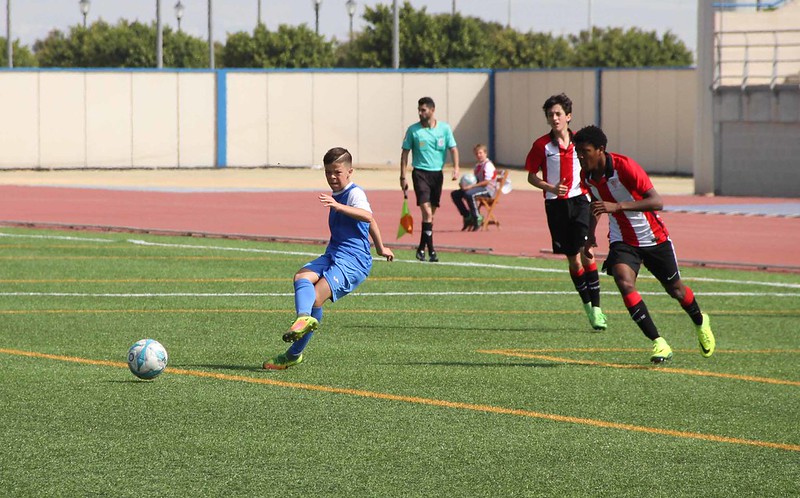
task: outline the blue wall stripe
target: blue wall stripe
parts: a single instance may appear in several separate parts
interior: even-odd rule
[[[595,125],[602,128],[602,81],[603,69],[596,69],[595,94]]]
[[[495,145],[495,132],[496,128],[495,119],[496,110],[495,103],[495,71],[489,71],[489,106],[488,127],[489,125],[488,134],[489,134],[488,138],[489,158],[495,158],[495,154],[496,150]]]
[[[227,72],[223,70],[217,70],[216,75],[216,153],[216,167],[221,168],[227,166],[227,77]]]

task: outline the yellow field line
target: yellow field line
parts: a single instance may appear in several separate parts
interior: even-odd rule
[[[539,354],[534,350],[500,349],[502,350],[479,350],[480,353],[492,354],[515,357],[540,359],[553,362],[625,369],[650,370],[654,372],[713,377],[781,385],[800,386],[800,381],[794,381],[782,379],[706,371],[690,369],[659,367],[649,365],[629,364],[620,364],[580,359],[575,359]],[[588,349],[577,350],[564,349],[550,351],[578,352],[641,352],[645,350],[631,349]],[[769,350],[770,353],[796,353],[800,351],[796,350],[773,351]],[[738,353],[762,353],[765,351],[730,351]],[[718,350],[714,354],[724,354],[728,351]]]
[[[283,381],[272,379],[173,368],[169,368],[165,373],[273,386],[384,400],[505,415],[509,415],[582,425],[608,429],[613,429],[724,443],[744,445],[800,452],[800,445],[747,439],[643,426],[579,417],[568,416],[488,405],[458,402],[353,389]],[[109,361],[0,348],[0,353],[93,365],[127,368],[127,364],[122,362]]]

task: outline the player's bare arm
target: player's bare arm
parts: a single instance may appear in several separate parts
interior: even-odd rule
[[[333,209],[359,221],[371,223],[373,222],[373,216],[371,212],[363,209],[345,205],[337,202],[330,194],[320,194],[318,198],[323,206]]]
[[[373,219],[370,225],[369,232],[376,250],[377,254],[384,257],[389,261],[393,261],[394,257],[392,250],[387,247],[383,245],[382,237],[377,222]]]
[[[457,147],[451,147],[450,151],[453,163],[453,169],[452,180],[459,180],[459,163],[460,163],[458,150]]]
[[[529,171],[528,178],[528,183],[535,187],[558,196],[562,197],[566,195],[568,191],[568,187],[566,183],[566,179],[557,185],[553,185],[545,181],[535,173]]]
[[[637,211],[641,212],[652,211],[658,211],[663,209],[663,200],[656,190],[653,188],[643,193],[643,198],[639,200],[613,203],[615,202],[595,201],[592,204],[592,213],[596,216],[607,213],[611,214],[623,211]]]
[[[403,149],[401,154],[400,167],[400,181],[401,189],[404,191],[408,190],[408,182],[406,176],[406,172],[408,163],[409,151],[408,149]]]

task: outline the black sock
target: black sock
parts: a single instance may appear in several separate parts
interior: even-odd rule
[[[660,336],[645,304],[638,292],[634,292],[622,297],[625,303],[631,317],[639,327],[646,337],[652,340],[656,340]]]
[[[682,307],[690,317],[695,325],[702,325],[703,319],[700,308],[695,298],[692,290],[687,286],[683,301],[681,303]]]
[[[425,241],[420,243],[428,247],[428,252],[430,253],[434,252],[432,233],[433,233],[433,224],[429,222],[430,223],[422,222],[422,239]]]
[[[590,294],[589,289],[587,285],[585,276],[585,272],[581,269],[580,273],[574,273],[570,270],[570,275],[573,282],[574,286],[580,297],[583,303],[586,304],[590,302]]]
[[[588,287],[591,302],[593,307],[600,307],[600,289],[599,274],[595,265],[593,265],[595,269],[587,269],[584,275],[587,287]]]

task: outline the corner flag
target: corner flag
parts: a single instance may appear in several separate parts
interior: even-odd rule
[[[407,194],[404,190],[404,198],[399,226],[397,234],[397,240],[403,235],[407,233],[412,234],[413,232],[413,219],[409,211],[407,200]]]

